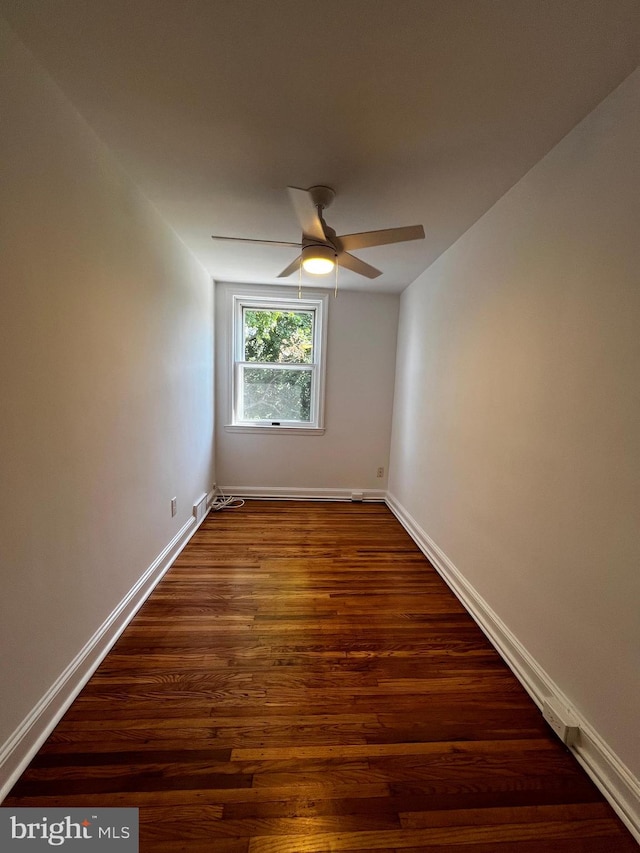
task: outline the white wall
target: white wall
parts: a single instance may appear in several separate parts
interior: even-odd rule
[[[264,435],[226,432],[225,425],[230,423],[229,363],[231,319],[230,312],[230,294],[251,291],[244,285],[216,284],[216,386],[217,390],[216,467],[219,485],[237,490],[253,487],[263,491],[300,489],[309,494],[319,489],[340,490],[385,490],[392,414],[397,322],[399,301],[398,296],[341,291],[336,298],[330,296],[328,307],[328,333],[324,435],[295,435],[270,432]],[[277,288],[260,287],[259,292],[265,295],[277,293]],[[288,299],[296,295],[297,289],[280,289]],[[377,467],[385,468],[385,478],[376,478]],[[305,289],[302,295],[311,295],[313,291]]]
[[[454,564],[624,763],[640,776],[640,636],[639,505],[640,445],[640,74],[638,70],[581,123],[402,295],[389,491]]]
[[[121,171],[76,111],[9,30],[0,26],[0,98],[3,104],[0,163],[3,190],[0,199],[0,277],[2,284],[0,354],[2,369],[0,424],[1,491],[0,745],[10,736],[113,609],[190,517],[193,501],[210,488],[213,477],[213,288],[208,276]],[[177,495],[178,515],[171,519],[170,498]]]

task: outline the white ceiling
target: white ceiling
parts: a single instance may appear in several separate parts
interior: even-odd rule
[[[563,136],[637,66],[640,56],[640,0],[289,0],[0,0],[0,11],[184,241],[217,280],[270,283],[295,256],[296,249],[247,246],[211,241],[211,233],[296,242],[301,237],[284,187],[329,184],[338,194],[325,218],[338,234],[423,223],[426,240],[354,252],[385,273],[373,282],[344,271],[342,287],[397,293],[414,280]]]

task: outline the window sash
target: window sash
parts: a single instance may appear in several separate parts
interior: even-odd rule
[[[267,312],[277,310],[284,313],[305,314],[311,315],[312,330],[311,339],[312,346],[311,351],[311,357],[309,361],[301,362],[286,362],[292,364],[315,364],[316,360],[315,356],[316,350],[316,320],[317,320],[315,308],[306,308],[302,309],[297,306],[293,308],[289,306],[284,307],[271,305],[267,306],[263,305],[259,307],[251,304],[242,304],[240,313],[241,335],[239,351],[236,358],[241,361],[246,357],[247,333],[247,324],[245,320],[245,316],[248,311],[262,311]],[[285,362],[269,362],[275,364],[284,364]]]
[[[312,427],[316,425],[317,404],[317,385],[318,365],[314,364],[259,362],[237,362],[235,366],[235,386],[236,390],[235,413],[235,423],[246,425],[293,425],[303,427]],[[297,372],[310,374],[311,380],[310,409],[308,420],[294,419],[288,419],[284,417],[264,418],[253,418],[245,416],[245,389],[244,372],[248,370],[260,369],[272,372]]]

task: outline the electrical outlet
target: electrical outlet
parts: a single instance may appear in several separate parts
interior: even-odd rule
[[[384,466],[383,468],[382,466],[377,468],[377,478],[382,478],[384,475]]]
[[[172,517],[176,516],[177,512],[177,497],[173,497],[171,500],[171,515]]]
[[[569,746],[575,744],[579,733],[579,725],[568,709],[564,708],[553,696],[544,701],[542,712],[544,718],[562,742]]]

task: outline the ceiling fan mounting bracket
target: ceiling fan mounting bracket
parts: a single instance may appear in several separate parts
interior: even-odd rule
[[[311,197],[315,206],[320,208],[323,210],[329,207],[333,201],[336,194],[334,190],[327,186],[319,185],[311,187],[307,190]]]

